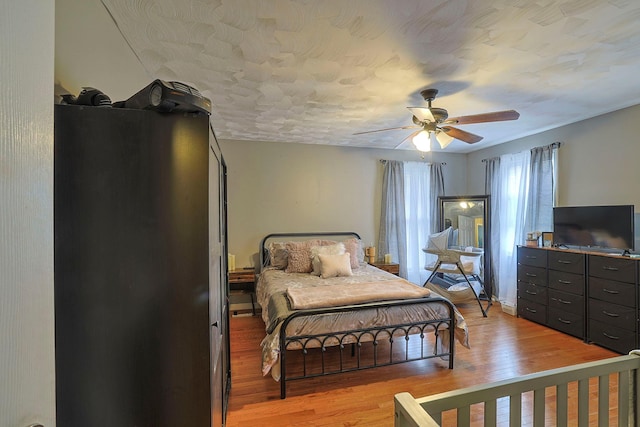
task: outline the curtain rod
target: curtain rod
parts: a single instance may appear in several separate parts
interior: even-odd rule
[[[385,164],[389,160],[383,159],[379,159],[380,163]],[[440,165],[445,165],[448,163],[444,162],[439,163],[442,164]],[[437,163],[439,162],[429,162],[432,163]]]
[[[562,142],[558,141],[548,145],[548,147],[553,148],[559,148],[562,144]],[[498,157],[494,157],[490,158],[482,159],[481,162],[485,162],[496,158]],[[536,148],[540,148],[545,146],[541,146],[539,147],[533,147]]]

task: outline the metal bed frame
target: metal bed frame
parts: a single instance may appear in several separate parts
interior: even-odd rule
[[[454,363],[455,321],[456,323],[454,304],[443,298],[435,297],[377,302],[317,309],[297,310],[284,320],[279,328],[279,350],[281,377],[281,399],[286,399],[286,383],[290,381],[374,368],[439,357],[448,359],[448,369],[453,369]],[[442,318],[426,319],[419,319],[406,323],[397,323],[366,328],[344,330],[318,334],[286,335],[287,326],[294,320],[302,317],[332,314],[371,309],[382,309],[425,304],[441,304],[447,307],[448,315]],[[320,232],[318,233],[275,233],[265,236],[260,243],[260,254],[261,270],[268,265],[268,257],[264,247],[267,241],[274,239],[311,238],[332,236],[336,237],[347,236],[361,238],[356,232]],[[300,351],[302,359],[302,373],[287,374],[287,351],[293,347]],[[436,352],[429,349],[432,344],[434,349],[438,348],[439,332],[448,328],[448,351]],[[320,357],[320,370],[312,371],[308,366],[311,349],[319,349]],[[325,354],[330,346],[339,352],[337,368],[328,365]],[[362,345],[370,342],[373,349],[373,361],[365,362],[362,358]],[[420,339],[420,350],[416,351],[415,346],[410,354],[409,347],[410,336]],[[394,359],[394,348],[404,346],[404,357]],[[436,342],[428,341],[431,332]],[[388,346],[381,346],[382,343],[388,343]]]

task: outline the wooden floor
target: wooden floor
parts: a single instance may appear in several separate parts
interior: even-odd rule
[[[280,385],[269,376],[263,377],[261,373],[261,355],[260,342],[264,336],[264,324],[259,315],[252,317],[232,317],[231,322],[231,356],[232,384],[226,427],[251,426],[393,426],[393,398],[396,393],[405,391],[419,397],[463,387],[510,378],[529,373],[616,356],[618,354],[531,322],[502,313],[499,306],[492,307],[487,318],[483,318],[477,305],[459,306],[468,324],[471,350],[456,344],[455,368],[449,371],[446,362],[438,359],[424,360],[370,370],[290,382],[287,387],[287,399],[280,400]]]

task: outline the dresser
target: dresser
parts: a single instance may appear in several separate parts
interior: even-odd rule
[[[594,252],[519,246],[518,251],[517,288],[517,314],[521,317],[602,346],[620,353],[625,353],[637,347],[639,340],[638,320],[639,316],[638,291],[638,259]]]
[[[588,340],[621,353],[625,353],[638,346],[637,328],[638,310],[637,295],[638,285],[637,276],[638,262],[630,258],[589,255],[588,306],[589,319],[588,328]]]

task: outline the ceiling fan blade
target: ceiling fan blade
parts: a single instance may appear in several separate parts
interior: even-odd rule
[[[422,129],[420,129],[414,132],[413,132],[404,138],[399,144],[394,147],[394,149],[396,149],[401,146],[404,142],[411,138],[412,138],[422,131]]]
[[[443,132],[450,136],[454,138],[471,144],[481,141],[483,137],[460,129],[446,126],[440,128]]]
[[[500,121],[517,120],[520,115],[517,111],[513,110],[506,110],[504,111],[500,111],[481,114],[462,116],[458,117],[450,118],[445,121],[446,124],[467,124],[482,123]]]
[[[436,132],[436,139],[440,145],[441,149],[445,149],[453,140],[455,138],[440,130]]]
[[[429,108],[421,107],[407,107],[415,117],[416,117],[421,121],[425,122],[423,121],[435,122],[435,118]]]
[[[413,125],[409,126],[406,126],[390,128],[374,130],[372,131],[368,131],[353,133],[353,135],[357,135],[373,133],[386,131],[408,129],[417,128],[417,126]]]

